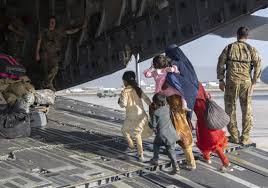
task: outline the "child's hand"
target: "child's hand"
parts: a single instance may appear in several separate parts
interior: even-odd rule
[[[149,69],[153,69],[154,67],[152,62],[151,65]]]
[[[164,83],[165,84],[163,84],[161,89],[164,90],[166,90],[167,89],[169,85],[168,84],[166,80]]]
[[[210,93],[205,93],[205,97],[208,99],[211,99],[212,98]]]

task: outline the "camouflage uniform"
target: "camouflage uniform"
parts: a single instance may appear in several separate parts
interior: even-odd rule
[[[35,93],[35,89],[34,89],[33,85],[31,85],[29,78],[25,76],[26,77],[21,78],[21,80],[17,80],[9,83],[9,84],[2,92],[3,95],[7,103],[12,106],[13,105],[14,105],[17,99],[17,98],[21,98],[23,96],[28,93]]]
[[[8,53],[12,56],[19,60],[19,61],[21,60],[23,55],[24,41],[24,37],[19,36],[14,33],[11,30],[10,33],[9,32],[7,39],[8,37],[7,43],[8,49]]]
[[[256,49],[247,44],[242,39],[236,42],[227,46],[223,51],[219,58],[217,69],[217,77],[219,80],[223,80],[225,76],[225,69],[226,71],[226,82],[224,99],[225,101],[225,109],[226,113],[230,116],[230,122],[227,128],[231,136],[230,139],[234,142],[238,143],[240,134],[237,127],[236,114],[236,101],[239,96],[242,113],[242,134],[241,139],[242,143],[249,140],[249,133],[253,126],[253,119],[251,101],[251,92],[252,84],[256,83],[260,76],[261,70],[261,60]],[[254,72],[253,77],[251,76],[252,68],[254,68]]]
[[[51,31],[47,29],[40,36],[42,40],[41,41],[41,61],[43,66],[44,74],[44,78],[42,86],[43,88],[47,88],[55,91],[55,89],[53,85],[53,81],[58,72],[58,67],[62,57],[61,56],[62,41],[64,37],[64,32],[61,32],[61,30],[55,30]]]
[[[7,44],[8,52],[11,56],[15,57],[18,61],[21,61],[23,57],[24,50],[24,46],[25,36],[18,35],[18,34],[13,31],[10,30],[8,34],[7,35]],[[23,34],[25,33],[25,28],[24,24],[19,20],[17,18],[11,25],[14,27]]]

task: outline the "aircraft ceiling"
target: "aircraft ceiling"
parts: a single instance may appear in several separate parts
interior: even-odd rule
[[[73,27],[79,23],[83,22],[87,23],[87,27],[80,32],[66,38],[65,47],[61,50],[65,57],[61,64],[59,72],[56,79],[56,85],[57,89],[62,89],[77,85],[112,73],[121,69],[125,68],[132,54],[139,53],[141,62],[159,53],[163,52],[166,46],[172,43],[180,45],[184,44],[204,35],[212,32],[222,27],[223,28],[214,33],[224,37],[232,36],[233,32],[229,32],[236,29],[236,25],[231,26],[231,29],[226,29],[226,24],[230,23],[244,15],[248,15],[258,10],[268,6],[268,0],[45,0],[27,0],[27,4],[24,0],[0,0],[0,7],[7,7],[7,12],[9,16],[29,16],[32,24],[28,24],[28,33],[25,42],[24,56],[24,61],[29,63],[29,72],[33,81],[38,80],[39,70],[37,63],[34,60],[34,52],[36,47],[37,31],[41,28],[47,27],[48,19],[50,15],[55,15],[60,26],[64,25],[69,27]],[[244,23],[248,23],[247,18],[253,25],[257,34],[261,25],[266,23],[266,18],[254,16],[241,19]],[[260,38],[265,38],[265,35]]]

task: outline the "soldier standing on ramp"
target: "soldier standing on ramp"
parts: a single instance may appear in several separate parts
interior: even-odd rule
[[[66,34],[73,34],[77,32],[81,29],[85,27],[85,24],[81,27],[76,28],[68,30],[60,29],[56,29],[56,18],[52,16],[49,20],[49,25],[48,29],[45,30],[39,34],[39,39],[37,44],[36,55],[36,61],[40,61],[40,58],[43,66],[44,72],[45,73],[43,82],[41,87],[44,89],[50,89],[54,91],[56,91],[56,90],[53,85],[53,81],[58,72],[58,69],[59,63],[62,59],[62,48],[63,40]]]
[[[230,122],[227,128],[230,135],[229,141],[233,143],[237,143],[241,142],[244,146],[252,143],[249,137],[249,133],[253,126],[253,118],[251,101],[251,97],[256,83],[260,76],[261,70],[261,60],[256,49],[245,42],[247,41],[249,31],[247,27],[240,27],[237,31],[237,41],[233,43],[228,45],[223,51],[219,57],[217,68],[217,77],[220,83],[219,88],[223,91],[225,91],[224,99],[225,103],[225,109],[226,113],[230,116]],[[236,112],[236,101],[239,96],[242,113],[242,133],[241,137],[237,127]],[[224,82],[225,74],[226,70],[226,83]],[[250,75],[253,71],[253,76]]]

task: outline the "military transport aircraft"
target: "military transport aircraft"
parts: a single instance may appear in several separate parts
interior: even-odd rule
[[[197,148],[193,148],[197,163],[197,169],[193,171],[181,170],[180,174],[173,176],[164,173],[171,164],[162,150],[158,167],[145,163],[138,162],[134,152],[125,150],[128,146],[121,135],[121,128],[125,112],[59,97],[54,107],[50,109],[48,116],[48,123],[46,128],[33,128],[31,137],[9,140],[0,138],[0,187],[9,188],[16,188],[20,187],[29,188],[61,187],[84,188],[92,187],[115,188],[129,188],[133,187],[144,188],[182,187],[191,188],[221,188],[268,187],[268,153],[255,147],[255,144],[245,146],[230,144],[226,151],[235,171],[222,173],[217,170],[220,164],[219,158],[213,156],[211,166],[202,161]],[[25,16],[29,19],[24,47],[24,54],[23,61],[28,63],[29,75],[34,82],[38,76],[38,66],[34,59],[37,40],[37,34],[40,29],[47,27],[49,16],[56,16],[59,26],[73,27],[78,23],[85,22],[87,27],[78,33],[67,36],[65,48],[61,50],[65,57],[61,64],[59,73],[56,79],[56,86],[58,90],[77,85],[112,73],[118,70],[125,68],[131,56],[139,54],[141,62],[164,50],[167,45],[173,43],[181,45],[196,39],[206,34],[211,33],[225,37],[233,37],[238,23],[248,23],[249,27],[257,32],[259,27],[266,24],[266,18],[249,15],[257,10],[268,7],[268,0],[0,0],[0,7],[5,9],[8,16]],[[152,157],[152,140],[145,140],[144,145],[146,161]],[[178,163],[184,163],[185,159],[182,150],[176,149]],[[267,40],[267,35],[256,35],[256,39]]]
[[[263,25],[267,24],[267,18],[248,15],[255,11],[267,7],[268,0],[48,0],[44,1],[38,0],[27,0],[27,4],[24,0],[0,0],[0,6],[6,8],[7,15],[12,16],[23,16],[28,18],[27,33],[24,48],[24,62],[28,63],[31,70],[27,70],[32,74],[32,80],[36,80],[38,69],[34,60],[34,52],[36,47],[38,30],[48,27],[48,20],[51,15],[56,16],[58,26],[72,27],[78,23],[85,22],[87,27],[80,32],[67,37],[66,45],[62,52],[65,57],[61,64],[59,73],[56,80],[56,85],[57,89],[63,89],[89,81],[125,68],[132,54],[140,54],[140,61],[145,60],[160,52],[169,44],[174,43],[181,45],[220,28],[215,34],[225,37],[233,36],[237,23],[247,23],[251,29]],[[267,40],[267,36],[263,34],[260,40]],[[233,22],[239,18],[239,22]]]

